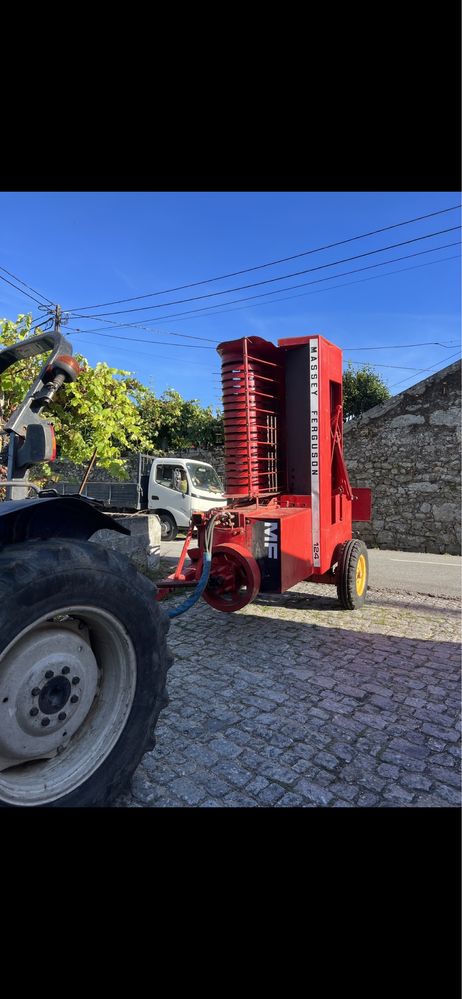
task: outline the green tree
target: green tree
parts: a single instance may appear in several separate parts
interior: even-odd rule
[[[351,361],[343,375],[343,402],[344,420],[348,420],[387,400],[391,394],[387,386],[380,376],[370,365],[366,364],[356,371]]]
[[[76,354],[76,358],[81,366],[81,374],[77,380],[62,387],[48,412],[42,414],[54,424],[57,440],[59,457],[78,463],[88,461],[96,447],[99,467],[108,469],[114,476],[125,477],[123,455],[130,450],[146,449],[148,442],[143,433],[141,417],[134,400],[140,384],[125,371],[109,367],[105,362],[99,362],[93,369],[82,355]],[[11,367],[2,375],[0,400],[4,420],[8,417],[25,395],[44,362],[44,356],[30,358]],[[16,323],[0,319],[0,346],[9,346],[27,337],[31,328],[31,315],[19,315]]]
[[[149,389],[141,385],[137,393],[137,401],[142,422],[143,432],[150,442],[151,450],[179,450],[183,448],[200,447],[207,448],[223,438],[223,421],[220,413],[213,414],[212,407],[202,407],[198,400],[184,400],[179,392],[171,388],[165,390],[159,398]]]

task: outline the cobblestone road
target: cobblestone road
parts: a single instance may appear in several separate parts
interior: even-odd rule
[[[341,611],[332,588],[303,583],[281,596],[259,599],[240,613],[228,615],[214,612],[202,601],[194,610],[172,622],[169,642],[176,659],[169,675],[170,702],[158,722],[156,749],[144,757],[133,778],[130,790],[119,798],[115,807],[259,807],[266,806],[391,807],[460,806],[460,618],[458,601],[378,590],[370,590],[365,608],[355,612]]]

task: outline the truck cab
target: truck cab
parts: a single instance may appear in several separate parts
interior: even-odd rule
[[[148,488],[148,511],[158,514],[161,524],[161,534],[163,542],[173,540],[180,529],[189,529],[192,513],[205,511],[226,505],[227,501],[223,493],[223,486],[214,468],[208,463],[182,458],[155,458],[150,469]]]

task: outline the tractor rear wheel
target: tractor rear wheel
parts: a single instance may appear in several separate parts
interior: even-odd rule
[[[338,557],[337,582],[337,591],[339,602],[344,609],[357,609],[364,605],[366,597],[369,571],[368,564],[368,555],[365,543],[356,539],[345,542],[342,546]]]
[[[166,674],[173,658],[165,646],[169,620],[155,599],[155,587],[122,556],[92,543],[53,539],[3,547],[0,557],[0,807],[90,807],[109,805],[126,786],[145,752],[154,747],[154,730],[161,708],[167,703]]]

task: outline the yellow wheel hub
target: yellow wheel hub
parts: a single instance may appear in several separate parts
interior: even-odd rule
[[[364,591],[366,583],[367,572],[366,567],[366,561],[364,555],[360,555],[357,565],[356,574],[356,591],[358,596],[362,595]]]

